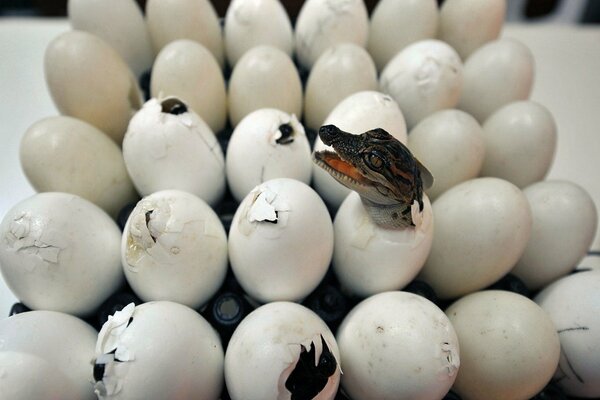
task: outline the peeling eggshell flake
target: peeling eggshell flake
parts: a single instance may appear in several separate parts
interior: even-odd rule
[[[244,199],[235,213],[229,234],[229,257],[233,271],[240,284],[249,295],[260,302],[265,302],[282,300],[299,301],[315,289],[324,276],[330,263],[333,251],[333,227],[327,208],[316,192],[302,182],[288,178],[280,178],[267,181],[253,189]]]
[[[125,227],[121,247],[125,275],[134,292],[144,301],[167,300],[181,303],[193,308],[199,308],[215,294],[225,278],[227,267],[227,239],[225,231],[217,215],[204,201],[189,193],[175,190],[167,190],[153,193],[141,200],[133,210]]]
[[[344,319],[336,335],[342,358],[342,387],[353,400],[374,399],[441,399],[448,391],[456,378],[461,361],[458,339],[453,327],[443,311],[423,297],[411,293],[401,292],[385,292],[370,297],[358,304]]]
[[[314,313],[301,305],[285,302],[273,302],[260,307],[252,312],[243,320],[234,333],[229,343],[225,357],[225,377],[229,394],[233,400],[257,400],[272,399],[289,400],[293,398],[323,400],[331,400],[335,397],[343,367],[340,363],[340,354],[334,336],[324,322]]]
[[[44,68],[46,81],[51,97],[61,114],[81,119],[95,126],[110,136],[117,144],[121,143],[131,117],[142,105],[142,96],[136,79],[127,65],[115,50],[102,40],[90,33],[79,31],[70,31],[60,35],[51,42],[46,50],[44,61]]]
[[[223,384],[223,349],[217,333],[203,317],[195,311],[181,304],[165,301],[155,301],[136,306],[132,303],[108,318],[98,335],[96,345],[96,357],[94,361],[94,390],[99,399],[125,400],[130,399],[169,399],[181,397],[181,391],[185,389],[185,398],[215,400],[219,398]]]
[[[123,154],[127,169],[136,188],[141,195],[145,196],[157,191],[169,189],[183,190],[192,193],[213,205],[221,198],[225,190],[225,163],[223,153],[214,134],[203,120],[178,99],[173,97],[164,99],[150,99],[132,119],[123,142]]]
[[[16,204],[4,217],[0,226],[0,268],[5,281],[15,296],[31,309],[54,310],[81,316],[89,315],[123,283],[123,275],[120,260],[120,247],[121,233],[115,222],[102,210],[92,203],[78,196],[65,193],[48,192],[37,194]]]
[[[237,201],[241,201],[254,187],[270,179],[286,177],[296,179],[306,184],[310,183],[312,167],[310,152],[310,146],[303,127],[295,116],[275,109],[260,109],[249,114],[238,124],[233,132],[228,145],[226,163],[227,181],[233,196]]]

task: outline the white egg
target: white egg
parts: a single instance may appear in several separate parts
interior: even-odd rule
[[[501,32],[507,7],[506,0],[446,0],[440,10],[438,37],[452,46],[464,60],[478,48],[486,43],[497,39]]]
[[[94,371],[95,384],[94,389],[98,399],[128,400],[133,399],[170,399],[181,398],[215,400],[219,398],[223,385],[223,349],[217,333],[205,319],[195,311],[181,304],[165,301],[158,301],[143,304],[136,307],[131,303],[122,310],[109,317],[97,337]]]
[[[4,217],[0,226],[0,269],[7,285],[18,299],[30,308],[59,311],[82,316],[89,315],[123,283],[123,276],[119,253],[121,233],[117,225],[107,214],[94,204],[78,196],[65,193],[49,192],[34,195],[15,205]]]
[[[478,122],[470,115],[459,110],[452,109],[439,111],[425,118],[412,129],[408,137],[408,147],[415,157],[430,171],[434,178],[433,186],[426,191],[433,201],[445,191],[457,184],[477,177],[484,161],[485,151],[484,138],[482,129]]]
[[[190,39],[198,42],[210,50],[220,66],[224,65],[224,47],[221,29],[217,13],[209,0],[147,0],[145,9],[146,21],[155,52],[157,53],[170,42],[179,39]]]
[[[247,115],[253,111],[263,108],[275,108],[288,113],[293,114],[300,118],[302,114],[302,85],[297,71],[292,60],[288,55],[277,48],[270,46],[257,46],[246,52],[233,69],[229,82],[228,100],[229,118],[231,123],[234,127]]]
[[[350,43],[343,43],[327,48],[318,59],[311,70],[306,85],[304,101],[304,118],[306,126],[313,129],[318,129],[337,104],[348,96],[357,92],[378,89],[377,72],[373,60],[363,47]]]
[[[49,44],[45,52],[44,65],[45,78],[51,96],[57,108],[61,114],[81,119],[95,126],[110,136],[117,144],[121,143],[131,116],[141,107],[142,99],[136,79],[127,65],[115,50],[102,40],[90,33],[79,31],[70,31],[60,35]]]
[[[472,115],[482,124],[490,115],[503,106],[515,101],[528,99],[532,88],[534,76],[534,60],[531,51],[522,43],[513,39],[500,39],[486,44],[477,50],[465,61],[463,76],[463,86],[458,107]]]
[[[382,91],[391,95],[399,105],[404,115],[409,129],[415,126],[418,122],[434,112],[456,106],[460,97],[463,75],[463,69],[461,60],[455,50],[445,43],[438,40],[422,40],[406,47],[395,56],[384,68],[380,77],[380,86]]]
[[[485,157],[481,172],[482,176],[495,176],[509,181],[522,188],[528,185],[543,179],[551,167],[557,144],[557,128],[552,114],[542,105],[529,101],[518,101],[504,106],[489,116],[483,125],[483,133],[485,141]]]
[[[594,238],[598,222],[598,214],[592,197],[581,187],[573,183],[565,181],[546,181],[537,183],[527,187],[523,191],[529,202],[532,212],[533,219],[532,234],[523,254],[511,272],[516,275],[532,290],[538,290],[573,270],[579,261],[584,257]]]
[[[125,167],[121,150],[109,137],[92,125],[74,118],[62,116],[44,118],[29,127],[21,139],[20,150],[20,161],[25,175],[37,192],[65,192],[78,195],[96,204],[112,216],[116,216],[123,206],[135,200],[137,195]]]
[[[229,5],[225,16],[224,37],[226,55],[229,65],[233,67],[244,53],[248,50],[259,45],[269,45],[280,49],[291,57],[293,53],[294,41],[292,25],[289,17],[285,9],[279,0],[233,0]]]
[[[557,383],[567,395],[572,396],[590,398],[600,398],[600,342],[596,333],[600,330],[600,271],[578,273],[565,277],[544,289],[536,296],[535,300],[549,315],[556,329],[560,340],[561,352],[559,364],[554,377]]]
[[[268,180],[278,178],[291,178],[296,179],[308,185],[311,179],[312,165],[310,145],[306,136],[304,129],[295,116],[275,109],[260,109],[250,113],[237,125],[232,134],[227,149],[226,167],[227,181],[232,194],[237,201],[241,201],[254,187]]]
[[[457,336],[446,315],[430,301],[415,294],[403,292],[385,292],[370,297],[358,304],[345,318],[337,333],[337,338],[342,358],[342,387],[353,400],[374,399],[441,399],[449,390],[456,377],[456,373],[461,363]]]
[[[336,44],[345,42],[354,43],[363,47],[367,45],[369,24],[367,10],[363,0],[308,0],[303,3],[296,21],[295,30],[295,43],[296,55],[300,64],[305,68],[310,70],[321,54],[328,48]]]
[[[325,323],[312,311],[298,304],[286,302],[275,302],[261,306],[246,317],[236,329],[228,345],[225,357],[225,378],[229,395],[234,400],[256,400],[273,399],[288,400],[295,398],[322,400],[334,400],[341,374],[340,355],[335,338]]]
[[[183,39],[174,41],[164,46],[158,55],[153,66],[150,86],[152,97],[161,98],[175,96],[181,99],[207,123],[213,132],[218,132],[225,127],[227,111],[227,98],[224,78],[219,65],[210,51],[197,42],[191,40]]]
[[[126,279],[135,293],[142,301],[165,300],[177,302],[196,309],[202,306],[215,294],[225,279],[227,268],[227,238],[225,230],[216,213],[201,199],[186,192],[174,190],[167,190],[154,193],[142,199],[131,212],[123,233],[121,248],[122,261]]]
[[[334,108],[323,124],[332,124],[347,132],[358,134],[377,128],[382,128],[391,134],[405,145],[407,140],[406,125],[403,114],[398,105],[390,96],[374,91],[363,91],[351,95],[342,101]],[[318,166],[313,165],[313,177],[314,187],[323,199],[333,208],[337,209],[351,190],[340,184],[328,173]],[[317,137],[313,151],[332,150],[331,146],[327,146]]]
[[[433,243],[430,254],[419,276],[431,285],[440,298],[449,299],[470,293],[490,285],[510,271],[523,253],[530,237],[532,222],[531,210],[524,194],[513,184],[497,178],[478,178],[461,183],[442,194],[433,204],[433,211],[435,223]]]
[[[253,189],[243,200],[235,213],[229,234],[229,256],[232,269],[241,286],[252,297],[261,302],[266,302],[283,300],[298,301],[302,299],[315,289],[326,273],[333,253],[333,227],[326,206],[316,192],[302,182],[287,178],[280,178],[267,181]]]
[[[488,290],[466,296],[451,305],[446,311],[459,339],[461,354],[461,365],[453,388],[462,398],[478,400],[497,399],[528,399],[539,393],[550,380],[558,363],[560,352],[560,343],[552,322],[548,315],[536,304],[528,298],[508,291]]]
[[[410,44],[422,40],[435,38],[438,25],[438,6],[436,0],[382,0],[377,2],[370,19],[368,42],[368,50],[376,64],[378,70],[381,71],[390,60],[400,51]]]
[[[79,319],[70,315],[51,311],[31,311],[0,319],[0,370],[2,374],[2,384],[0,390],[3,399],[47,399],[48,397],[34,397],[38,394],[62,399],[83,400],[92,400],[96,398],[91,383],[93,376],[93,369],[90,363],[94,356],[94,347],[97,333],[91,326]],[[18,396],[3,396],[16,392]],[[78,297],[72,296],[73,302]],[[49,391],[44,393],[44,389]]]
[[[137,77],[152,66],[154,54],[145,20],[141,10],[136,2],[132,0],[101,0],[72,0],[67,3],[68,9],[68,16],[73,29],[89,32],[101,38],[114,48],[127,63]]]
[[[215,205],[225,192],[225,163],[223,153],[212,130],[200,117],[177,98],[172,97],[160,100],[150,99],[132,119],[123,142],[123,154],[127,169],[138,191],[143,197],[159,190],[174,189],[186,191],[196,195],[211,205]]]
[[[357,192],[352,192],[344,201],[336,214],[334,222],[334,244],[333,267],[339,281],[344,288],[359,296],[364,297],[385,291],[400,289],[413,280],[425,263],[432,244],[434,227],[431,205],[428,198],[424,196],[424,208],[421,221],[417,227],[395,230],[381,228],[374,223],[367,213]]]

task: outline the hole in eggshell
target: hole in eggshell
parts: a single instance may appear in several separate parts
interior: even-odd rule
[[[149,226],[149,225],[151,218],[151,216],[154,210],[150,210],[145,213],[145,218],[146,226],[149,232],[150,236],[154,243],[158,242],[157,241],[156,237],[154,235],[153,236]]]
[[[179,115],[187,112],[188,110],[186,104],[179,99],[174,97],[169,98],[165,99],[161,102],[161,111],[164,113],[168,113],[174,115]]]
[[[280,131],[281,135],[282,136],[277,139],[276,138],[276,143],[279,144],[284,145],[292,143],[294,140],[294,132],[293,128],[290,124],[286,123],[281,125],[280,125],[278,129]]]

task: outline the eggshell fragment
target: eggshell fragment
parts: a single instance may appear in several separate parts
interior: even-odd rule
[[[374,90],[378,89],[377,72],[373,61],[364,48],[351,43],[343,43],[331,47],[324,51],[313,67],[307,80],[304,101],[304,115],[305,123],[309,128],[318,129],[337,104],[353,93],[369,90]]]
[[[440,12],[438,37],[452,46],[464,60],[479,47],[488,42],[495,40],[500,36],[506,11],[506,0],[447,0],[442,5]]]
[[[464,182],[448,190],[433,203],[433,210],[435,225],[433,244],[428,258],[419,276],[433,287],[440,298],[449,299],[464,295],[483,288],[493,283],[512,269],[524,251],[530,236],[532,221],[531,211],[526,198],[517,187],[506,181],[495,178],[479,178]]]
[[[229,255],[231,266],[236,277],[245,292],[258,301],[265,302],[285,300],[290,301],[299,301],[315,289],[327,271],[333,252],[333,227],[327,208],[316,192],[302,182],[287,178],[271,179],[258,186],[244,198],[234,216],[229,234]]]
[[[312,163],[309,143],[302,126],[295,116],[278,110],[265,108],[254,111],[246,116],[236,127],[232,134],[227,150],[226,167],[227,181],[232,194],[237,201],[241,201],[254,187],[268,180],[278,178],[292,178],[309,185],[312,172]]]
[[[531,51],[522,43],[513,39],[500,39],[486,44],[473,53],[465,62],[464,67],[462,92],[457,107],[469,113],[482,123],[493,113],[505,105],[515,101],[528,99],[532,88],[534,76],[534,60]]]
[[[177,98],[150,99],[139,112],[133,117],[123,142],[123,154],[127,169],[135,186],[143,197],[159,190],[174,189],[191,192],[213,206],[221,198],[225,190],[225,165],[223,153],[212,130],[200,117]]]
[[[548,313],[557,331],[560,341],[561,352],[559,364],[554,377],[557,383],[568,396],[588,398],[600,398],[600,342],[596,334],[600,329],[600,270],[590,272],[582,272],[562,278],[544,289],[535,297],[535,302]]]
[[[572,271],[580,260],[584,257],[594,238],[598,222],[597,212],[593,199],[584,189],[573,183],[565,181],[547,181],[537,183],[527,187],[523,191],[531,207],[533,219],[532,233],[524,252],[512,271],[516,275],[532,290],[537,290],[547,285],[558,278]]]
[[[430,198],[434,200],[445,191],[457,184],[477,177],[484,161],[485,151],[484,140],[482,128],[474,118],[465,112],[453,109],[439,111],[427,117],[414,127],[408,137],[408,147],[416,158],[430,171],[434,178],[433,186],[426,191]]]
[[[492,114],[485,122],[483,126],[483,131],[485,142],[485,157],[481,172],[482,176],[495,176],[509,181],[521,188],[543,179],[552,165],[557,143],[557,129],[552,114],[542,105],[529,101],[518,101],[504,106]]]
[[[231,123],[234,127],[247,115],[253,111],[263,108],[275,108],[288,113],[293,114],[300,118],[302,114],[302,85],[297,71],[290,57],[279,49],[271,46],[257,46],[246,52],[236,65],[230,76],[228,98],[229,118]]]
[[[137,80],[119,54],[101,39],[89,33],[80,31],[70,31],[60,35],[51,42],[45,52],[44,69],[46,80],[50,94],[56,106],[61,114],[81,119],[95,126],[110,136],[117,144],[121,143],[131,116],[141,107],[142,99]]]
[[[377,2],[370,19],[368,42],[368,50],[376,64],[378,71],[381,71],[394,56],[408,45],[421,40],[435,38],[438,25],[438,6],[435,0],[382,0]]]
[[[303,4],[296,21],[295,30],[295,41],[296,55],[300,64],[305,68],[310,70],[321,54],[328,48],[336,44],[344,42],[354,43],[362,47],[366,46],[368,38],[369,21],[366,6],[362,0],[307,0]]]
[[[471,294],[462,298],[450,306],[446,311],[459,339],[461,354],[461,364],[453,389],[463,398],[478,400],[511,399],[529,399],[542,390],[550,380],[557,366],[560,354],[560,343],[551,319],[537,304],[525,297],[511,292],[491,290]]]
[[[220,66],[224,65],[224,47],[221,29],[216,11],[209,0],[147,0],[145,11],[149,31],[155,53],[159,53],[162,48],[172,41],[179,39],[190,39],[198,42],[210,50]]]
[[[75,195],[55,192],[37,194],[16,204],[4,217],[0,226],[0,269],[7,285],[18,299],[30,308],[57,311],[83,316],[89,315],[123,283],[123,276],[119,253],[121,233],[115,222],[96,205]]]
[[[72,0],[67,3],[69,21],[74,29],[89,32],[101,38],[118,52],[127,63],[136,76],[140,76],[145,71],[149,69],[152,65],[154,54],[144,16],[134,0]]]
[[[205,304],[216,292],[224,281],[227,268],[227,237],[223,226],[215,212],[203,201],[195,196],[186,192],[174,190],[166,190],[153,193],[140,201],[131,213],[124,230],[121,246],[122,262],[127,280],[136,294],[144,301],[165,300],[177,302],[193,308],[198,308]]]
[[[151,91],[152,97],[163,98],[171,96],[175,96],[179,98],[195,111],[209,126],[213,132],[218,132],[223,129],[226,123],[227,101],[225,82],[219,65],[212,54],[202,45],[194,41],[186,39],[181,39],[172,42],[164,46],[158,55],[153,67],[151,79]]]
[[[424,196],[424,208],[419,226],[398,230],[379,228],[370,218],[361,202],[359,194],[353,191],[343,202],[335,217],[334,224],[334,246],[333,267],[342,287],[359,296],[364,297],[385,291],[401,289],[416,276],[426,261],[432,244],[434,228],[431,206],[428,198]]]
[[[463,68],[460,58],[454,49],[445,43],[438,40],[422,40],[406,47],[391,60],[382,71],[380,78],[380,87],[382,91],[391,95],[399,105],[406,119],[407,126],[410,130],[421,120],[431,114],[442,109],[453,108],[459,101],[463,77]]]
[[[135,200],[137,195],[126,170],[121,149],[109,137],[92,125],[74,118],[63,116],[44,118],[32,125],[21,138],[20,159],[24,173],[37,192],[65,192],[78,195],[96,204],[114,217],[124,205]]]
[[[195,311],[183,305],[166,301],[155,301],[136,306],[132,303],[108,318],[97,337],[95,365],[94,369],[99,371],[94,389],[98,399],[126,400],[131,399],[167,399],[182,398],[216,400],[220,395],[223,385],[223,349],[217,333],[205,319]]]
[[[293,30],[288,14],[279,0],[234,0],[229,4],[225,18],[224,37],[226,54],[229,65],[233,67],[244,53],[248,50],[259,45],[269,45],[280,49],[291,57],[293,52],[294,43]]]
[[[38,394],[55,394],[59,399],[91,400],[96,398],[91,385],[93,368],[89,365],[94,355],[94,346],[97,333],[91,326],[79,319],[70,315],[51,311],[31,311],[12,316],[0,320],[1,349],[0,354],[0,370],[2,374],[2,385],[0,385],[0,394],[10,394],[13,389],[17,396],[1,397],[5,399],[42,399],[48,397],[32,397]],[[28,380],[24,382],[18,380],[19,378]],[[49,392],[43,393],[44,388]]]
[[[370,297],[358,304],[346,317],[338,330],[337,338],[342,358],[342,387],[354,400],[371,399],[441,399],[449,390],[456,377],[456,373],[461,363],[457,335],[445,314],[432,303],[423,297],[411,293],[401,292],[385,292]]]
[[[323,386],[320,392],[312,398],[316,400],[334,400],[339,383],[341,371],[339,350],[335,338],[325,323],[312,311],[298,304],[286,302],[275,302],[261,306],[248,315],[236,329],[229,343],[225,357],[225,378],[229,394],[233,400],[256,400],[273,399],[290,400],[293,395],[289,388],[290,384],[289,379],[295,369],[303,367],[300,358],[307,352],[314,351],[314,359],[307,360],[309,364],[323,368],[322,361],[324,355],[329,363],[333,373],[325,379],[321,377]],[[310,375],[300,382],[300,390],[314,385],[315,375]]]

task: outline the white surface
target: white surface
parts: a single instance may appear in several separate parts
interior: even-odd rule
[[[546,106],[554,115],[558,128],[558,146],[554,164],[548,178],[570,180],[582,186],[590,193],[596,204],[600,208],[600,156],[600,135],[598,131],[600,124],[600,74],[600,28],[582,28],[564,25],[507,26],[501,36],[519,39],[531,48],[536,62],[536,73],[532,99]],[[46,88],[43,71],[43,55],[47,43],[59,34],[69,28],[66,20],[20,19],[0,19],[0,97],[3,105],[0,109],[0,195],[0,218],[15,204],[34,193],[20,168],[18,153],[20,138],[28,127],[41,118],[57,114]],[[0,319],[6,315],[14,298],[0,281]],[[597,234],[592,248],[600,251],[600,238]]]

